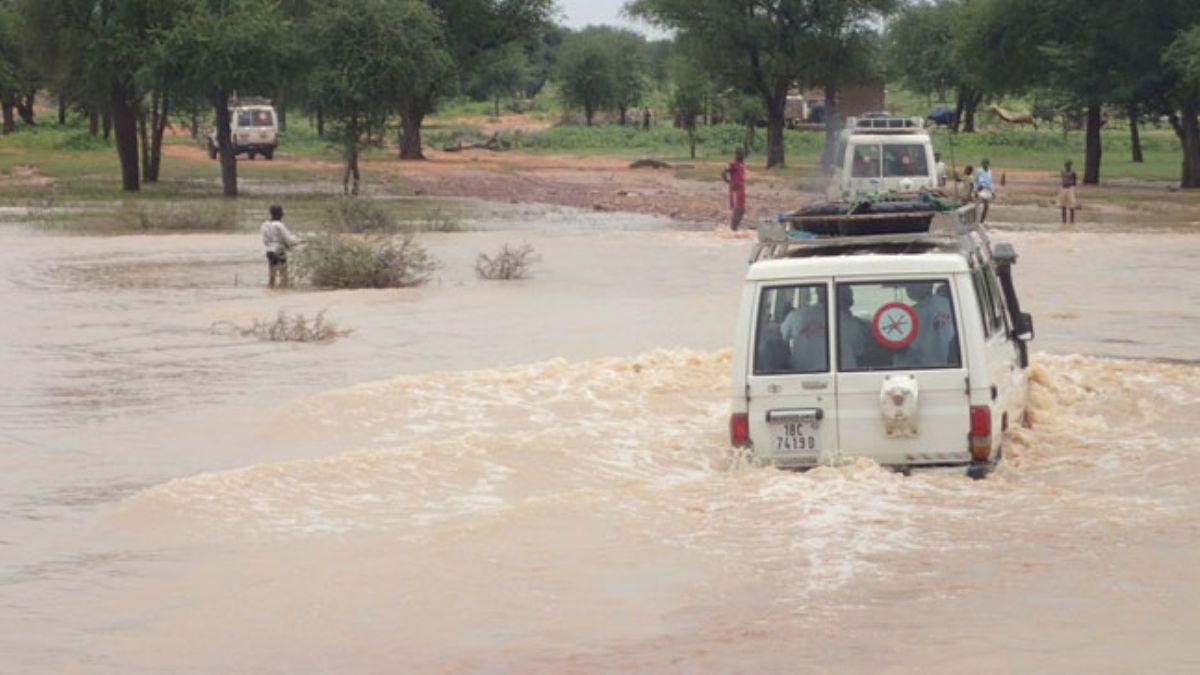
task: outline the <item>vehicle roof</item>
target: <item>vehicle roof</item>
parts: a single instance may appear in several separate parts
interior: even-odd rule
[[[895,245],[865,245],[861,247],[816,247],[793,251],[788,257],[763,260],[752,264],[748,269],[746,281],[774,280],[808,276],[820,277],[873,276],[924,274],[945,274],[969,271],[968,253],[954,242],[930,240],[913,244]]]
[[[868,143],[895,143],[913,139],[917,140],[923,144],[930,141],[930,136],[926,130],[908,129],[903,130],[897,130],[897,133],[855,133],[848,136],[847,141],[851,143],[863,144]]]

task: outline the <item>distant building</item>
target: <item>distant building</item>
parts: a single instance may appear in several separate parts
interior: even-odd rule
[[[858,116],[865,113],[882,111],[886,110],[886,91],[883,81],[839,89],[837,93],[837,113],[839,117]],[[825,95],[823,88],[814,88],[803,92],[803,98],[809,102],[809,113],[807,117],[809,122],[823,122],[824,104]]]

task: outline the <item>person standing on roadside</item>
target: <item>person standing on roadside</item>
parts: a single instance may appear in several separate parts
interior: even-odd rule
[[[935,153],[935,173],[938,188],[944,188],[947,184],[948,175],[946,163],[942,159],[940,153]]]
[[[1071,224],[1075,222],[1075,212],[1077,208],[1076,188],[1078,175],[1074,172],[1072,160],[1067,159],[1064,164],[1064,168],[1061,174],[1061,185],[1058,197],[1058,202],[1061,212],[1062,223],[1066,224],[1068,220],[1068,210]]]
[[[261,232],[269,268],[268,287],[272,288],[276,287],[277,279],[281,288],[290,287],[287,265],[287,254],[289,250],[299,245],[301,241],[293,235],[282,221],[284,212],[280,205],[271,205],[270,210],[270,219],[262,224]]]
[[[731,212],[731,230],[737,231],[744,216],[746,199],[745,184],[745,151],[740,147],[735,150],[734,160],[721,172],[722,180],[728,184],[729,200]]]
[[[983,208],[979,223],[982,224],[986,221],[990,203],[995,196],[994,192],[995,188],[989,160],[985,157],[981,162],[980,168],[975,172],[974,183],[974,193],[978,201],[982,203]]]

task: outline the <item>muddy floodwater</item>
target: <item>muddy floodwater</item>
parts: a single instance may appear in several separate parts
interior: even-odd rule
[[[751,240],[646,217],[553,210],[517,216],[500,208],[465,231],[421,236],[444,267],[426,288],[382,291],[270,292],[255,233],[64,236],[9,222],[0,233],[0,672],[806,672],[1198,672],[1200,653],[1200,235],[1167,231],[1055,232],[1013,224],[994,236],[1017,245],[1017,287],[1037,326],[1030,428],[1013,431],[1004,464],[984,482],[939,472],[900,476],[866,462],[800,474],[745,466],[726,442],[733,319]],[[263,343],[222,328],[272,318],[281,310],[324,315],[352,334],[326,345]],[[530,279],[507,283],[477,281],[473,260],[505,243],[530,243],[543,258]]]

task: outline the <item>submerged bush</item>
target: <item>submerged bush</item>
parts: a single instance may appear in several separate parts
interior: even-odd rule
[[[418,230],[429,232],[447,233],[460,232],[466,229],[461,221],[456,217],[443,209],[437,208],[433,208],[422,218],[415,223]]]
[[[494,257],[490,257],[482,253],[478,256],[475,267],[477,276],[482,279],[493,280],[512,280],[525,278],[529,273],[530,267],[539,261],[540,257],[536,255],[532,246],[528,244],[524,244],[519,247],[514,247],[506,243]]]
[[[411,234],[397,236],[383,235],[356,236],[352,235],[326,234],[308,240],[294,257],[294,273],[297,279],[319,288],[389,288],[414,286],[424,284],[440,266]]]
[[[350,334],[350,329],[339,329],[335,323],[324,318],[325,312],[321,311],[311,320],[299,313],[290,316],[282,309],[273,321],[263,321],[256,318],[251,326],[245,327],[226,321],[214,323],[212,327],[213,332],[238,334],[244,337],[255,337],[263,341],[282,342],[314,342],[325,343]]]
[[[392,213],[383,205],[368,199],[349,197],[335,200],[325,211],[325,217],[330,229],[341,232],[360,233],[394,232],[396,228],[396,223]]]

